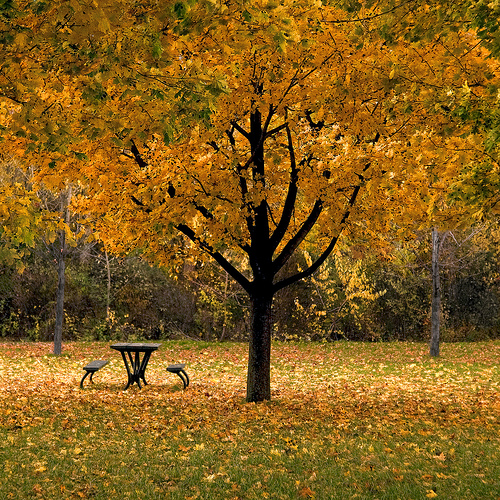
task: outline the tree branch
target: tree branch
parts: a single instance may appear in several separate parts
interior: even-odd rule
[[[288,127],[288,123],[285,122],[284,124],[280,125],[269,131],[265,133],[265,139],[266,139],[271,136],[276,134],[285,128],[286,128]]]
[[[191,228],[185,224],[178,224],[176,227],[179,231],[187,237],[201,249],[213,258],[233,279],[238,282],[247,293],[250,293],[251,289],[251,282],[239,271],[219,252],[214,250],[212,246],[207,243],[197,236]]]
[[[134,203],[140,207],[148,214],[152,212],[152,209],[151,209],[144,204],[144,203],[139,200],[133,195],[132,194],[131,199]]]
[[[142,158],[141,154],[134,141],[132,141],[131,152],[133,156],[133,158],[141,169],[145,168],[148,166],[147,162]]]
[[[234,128],[236,130],[248,140],[250,140],[250,134],[241,127],[236,121],[232,121],[231,124]]]
[[[339,234],[332,238],[328,246],[317,260],[308,268],[306,270],[284,279],[273,285],[273,291],[274,293],[292,284],[310,276],[316,272],[319,268],[326,260],[333,250],[343,230],[344,226],[340,228]]]
[[[413,0],[406,0],[392,7],[385,11],[383,11],[377,14],[372,14],[368,16],[362,17],[357,17],[350,19],[339,19],[331,21],[325,21],[328,23],[335,24],[358,23],[364,21],[370,21],[384,16],[396,11],[406,5],[413,3]]]
[[[323,209],[323,204],[321,200],[317,200],[311,212],[306,220],[295,235],[295,236],[290,239],[280,254],[273,263],[273,273],[274,275],[280,270],[293,254],[298,247],[309,233],[317,221]]]
[[[290,161],[290,169],[291,169],[289,186],[287,195],[280,220],[274,232],[271,237],[270,242],[272,253],[274,252],[283,238],[289,225],[294,210],[298,190],[297,186],[298,180],[298,172],[292,138],[288,124],[286,124],[286,128]]]
[[[274,285],[273,288],[274,292],[279,290],[314,274],[325,261],[334,249],[337,242],[341,235],[347,221],[351,213],[351,210],[355,203],[364,182],[364,177],[362,174],[358,174],[361,182],[354,188],[346,209],[340,223],[340,229],[337,235],[333,237],[328,246],[318,259],[306,270],[284,279]],[[371,163],[367,163],[363,169],[363,174],[370,167]],[[292,254],[296,247],[297,249],[298,243],[292,251]],[[304,236],[310,231],[310,228]],[[287,258],[287,260],[291,255],[291,253]]]

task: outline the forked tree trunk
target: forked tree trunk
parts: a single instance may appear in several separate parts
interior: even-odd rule
[[[250,129],[246,130],[235,119],[230,130],[226,131],[232,147],[236,145],[235,132],[241,134],[249,143],[251,155],[246,162],[241,162],[236,169],[249,238],[247,242],[237,244],[247,254],[252,276],[251,280],[221,253],[186,223],[177,224],[176,229],[206,252],[248,293],[251,304],[251,326],[247,381],[247,402],[256,402],[269,400],[271,396],[270,381],[270,370],[272,307],[273,297],[276,292],[310,276],[317,271],[334,249],[365,182],[364,173],[370,169],[371,162],[367,162],[358,176],[360,182],[354,185],[346,203],[344,212],[339,219],[340,228],[313,263],[304,270],[285,277],[278,274],[282,270],[320,221],[324,208],[324,201],[319,193],[302,223],[295,228],[296,208],[304,202],[299,195],[299,173],[301,169],[312,168],[313,154],[300,154],[300,159],[295,157],[300,150],[296,148],[288,120],[274,128],[278,108],[271,104],[263,120],[259,102],[265,91],[258,76],[253,81],[255,100],[251,100],[250,119]],[[270,203],[266,193],[273,186],[266,178],[265,142],[269,140],[274,142],[282,131],[286,133],[286,145],[289,163],[289,183],[281,209]],[[193,206],[207,221],[214,218],[209,208],[195,202]],[[142,168],[146,164],[133,142],[131,151],[137,164]],[[149,209],[145,203],[132,197],[134,202],[149,214]],[[176,189],[170,185],[167,191],[171,198],[176,197]],[[321,129],[323,124],[314,124],[306,111],[311,126]],[[220,150],[219,146],[213,141],[216,152]],[[273,171],[272,163],[266,170]],[[325,169],[325,178],[329,172]],[[280,212],[279,218],[273,218]]]
[[[431,318],[431,332],[430,355],[435,357],[439,356],[440,330],[441,291],[440,285],[439,264],[439,256],[440,244],[438,231],[434,228],[432,231],[432,295]]]
[[[273,297],[266,294],[251,297],[251,334],[249,346],[249,354],[247,384],[247,402],[257,402],[271,399],[270,380],[271,329],[272,319],[272,305]]]

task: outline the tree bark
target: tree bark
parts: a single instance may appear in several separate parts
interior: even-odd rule
[[[65,279],[65,235],[64,231],[61,231],[60,242],[61,240],[61,248],[58,257],[58,282],[56,296],[56,313],[55,320],[54,343],[54,355],[60,355],[62,351],[62,331],[64,316],[64,301]]]
[[[271,327],[272,323],[272,306],[273,296],[266,292],[251,295],[251,330],[249,346],[249,355],[247,381],[247,402],[257,402],[271,399],[270,380]]]
[[[56,312],[55,319],[54,342],[54,355],[60,355],[62,351],[62,333],[64,318],[64,304],[65,282],[65,260],[67,249],[65,229],[60,231],[60,251],[58,251],[57,259],[58,269],[58,282],[56,294]],[[69,205],[71,201],[72,193],[71,187],[68,188],[66,193],[61,193],[61,217],[67,225],[69,225],[70,219],[70,214]]]
[[[110,308],[111,286],[111,275],[109,258],[107,250],[105,250],[105,258],[107,274],[107,284],[106,305],[106,321],[109,322],[110,320]]]
[[[431,356],[435,357],[439,356],[440,328],[441,293],[439,269],[439,259],[440,241],[439,234],[436,228],[433,228],[432,233],[432,295],[431,318],[431,330],[430,353]]]

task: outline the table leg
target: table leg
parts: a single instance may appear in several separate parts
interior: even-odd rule
[[[151,355],[151,351],[145,351],[144,356],[140,367],[139,376],[143,381],[145,385],[147,385],[147,381],[145,379],[145,371]]]
[[[133,364],[133,381],[132,383],[136,382],[138,385],[141,390],[142,388],[140,381],[140,369],[141,367],[140,352],[136,351],[135,354]],[[129,355],[132,362],[132,356],[130,352]]]
[[[126,352],[122,351],[121,352],[122,356],[127,372],[128,377],[128,381],[124,389],[125,390],[132,384],[133,384],[134,379],[133,377],[133,373],[131,369],[133,369],[133,363],[131,358],[130,353],[128,353],[131,364],[130,368],[125,353]]]
[[[135,383],[137,383],[140,389],[142,390],[141,379],[146,386],[148,384],[145,378],[145,372],[153,350],[130,350],[126,349],[122,350],[117,348],[120,352],[127,372],[128,380],[126,385],[123,390],[125,390]],[[144,354],[141,360],[141,352]]]

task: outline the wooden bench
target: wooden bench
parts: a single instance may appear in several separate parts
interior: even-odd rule
[[[88,364],[83,368],[86,372],[82,379],[80,383],[80,387],[83,388],[83,383],[86,377],[90,374],[90,381],[93,382],[92,377],[93,379],[93,374],[109,363],[109,361],[105,360],[94,360]]]
[[[185,365],[186,364],[173,364],[166,367],[169,372],[177,374],[181,379],[182,380],[184,385],[184,390],[189,384],[189,378],[187,374],[184,369]]]

